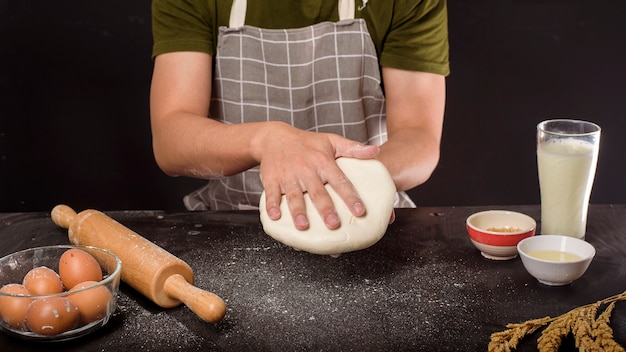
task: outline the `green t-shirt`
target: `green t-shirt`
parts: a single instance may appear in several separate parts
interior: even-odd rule
[[[357,0],[355,17],[365,20],[378,54],[380,65],[408,70],[428,72],[444,75],[450,74],[446,0]],[[228,26],[232,0],[152,0],[152,25],[154,41],[153,57],[166,52],[183,51],[196,51],[214,54],[216,49],[218,30],[219,26]],[[338,21],[338,0],[254,0],[248,2],[245,24],[252,26],[271,29],[281,29],[305,27],[324,21]]]

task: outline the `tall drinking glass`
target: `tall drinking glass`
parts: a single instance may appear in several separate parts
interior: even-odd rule
[[[564,235],[584,239],[586,230],[588,206],[596,170],[599,148],[601,129],[598,125],[586,121],[563,119],[543,121],[537,125],[537,153],[538,171],[541,199],[541,233],[551,235]]]

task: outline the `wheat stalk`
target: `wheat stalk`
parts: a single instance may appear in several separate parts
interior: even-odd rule
[[[593,326],[592,334],[595,340],[598,344],[601,350],[608,351],[625,351],[623,347],[616,343],[613,337],[613,331],[609,325],[610,319],[611,314],[615,306],[615,302],[611,302],[602,314],[594,321]]]
[[[597,303],[570,313],[575,319],[572,329],[575,341],[575,346],[582,351],[592,351],[599,350],[599,347],[592,335],[592,326],[594,323],[597,310],[601,303]]]
[[[518,344],[526,335],[530,335],[551,320],[550,316],[538,319],[530,320],[520,324],[509,324],[505,327],[509,328],[504,331],[492,334],[490,343],[488,347],[488,352],[508,352],[516,348]]]
[[[506,324],[507,330],[492,334],[488,348],[488,352],[508,352],[516,348],[522,339],[548,324],[541,334],[537,341],[537,346],[540,352],[558,351],[564,338],[571,332],[574,336],[576,347],[581,351],[605,351],[626,352],[626,350],[614,340],[613,331],[609,325],[611,314],[617,301],[626,300],[626,291],[620,294],[609,297],[603,300],[576,308],[555,318],[547,317],[531,320],[518,324]],[[598,307],[608,304],[607,308],[596,318]]]
[[[570,314],[565,314],[552,321],[537,340],[538,344],[538,350],[541,352],[547,352],[558,351],[563,339],[565,338],[571,329],[574,322]]]

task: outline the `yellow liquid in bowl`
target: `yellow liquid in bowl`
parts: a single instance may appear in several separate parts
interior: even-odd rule
[[[540,259],[553,261],[566,262],[574,261],[582,259],[582,257],[572,253],[562,251],[552,250],[542,250],[540,251],[535,251],[528,254],[531,256]]]

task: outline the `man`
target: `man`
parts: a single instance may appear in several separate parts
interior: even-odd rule
[[[336,210],[324,186],[328,184],[338,193],[355,216],[362,216],[366,211],[356,191],[335,162],[337,157],[376,158],[387,167],[399,192],[396,206],[415,206],[403,191],[422,184],[429,178],[438,162],[445,101],[445,76],[449,73],[446,0],[361,0],[321,0],[285,1],[153,0],[154,70],[151,91],[151,118],[154,154],[158,165],[167,174],[209,179],[208,186],[184,198],[188,209],[233,209],[257,206],[261,192],[265,190],[267,215],[274,220],[289,214],[280,214],[280,199],[284,194],[297,229],[303,230],[309,227],[303,195],[308,194],[327,227],[333,229],[340,226]]]

